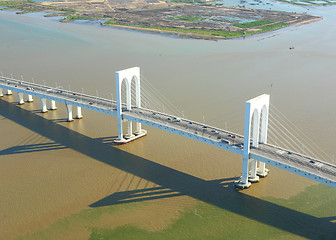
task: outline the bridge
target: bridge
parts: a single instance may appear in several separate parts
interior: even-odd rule
[[[266,164],[286,170],[332,187],[336,188],[336,165],[267,143],[267,136],[270,95],[264,94],[245,103],[245,117],[244,136],[206,124],[154,110],[141,107],[140,71],[138,67],[128,69],[116,72],[116,81],[117,97],[116,101],[86,94],[38,84],[6,77],[0,76],[0,97],[17,93],[19,105],[34,101],[33,97],[41,99],[41,112],[48,112],[47,100],[51,101],[49,110],[57,110],[56,102],[65,104],[67,111],[67,121],[74,121],[72,107],[77,107],[76,118],[82,118],[82,108],[116,116],[118,120],[118,139],[114,141],[119,144],[125,144],[146,135],[147,131],[142,128],[142,124],[160,129],[202,142],[243,156],[243,165],[241,178],[235,181],[235,187],[242,189],[250,187],[252,183],[258,182],[260,177],[265,177],[269,174]],[[126,84],[126,103],[122,102],[122,83]],[[132,87],[135,83],[135,104],[131,104]],[[123,125],[126,121],[128,129],[127,134],[123,134]],[[133,122],[136,122],[136,130],[133,131]],[[27,101],[22,97],[27,94]]]

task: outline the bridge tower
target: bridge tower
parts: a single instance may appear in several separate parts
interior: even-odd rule
[[[258,163],[255,159],[250,159],[250,147],[258,147],[258,143],[267,143],[268,118],[269,114],[269,105],[270,95],[266,94],[263,94],[246,102],[245,107],[244,139],[243,160],[243,164],[242,175],[241,179],[235,182],[235,185],[239,188],[246,188],[250,187],[251,183],[258,182],[260,177],[266,177],[268,173],[268,169],[265,168],[265,162],[259,162],[259,169],[258,167]],[[252,143],[251,140],[251,130],[253,127],[252,136]],[[251,170],[249,173],[249,166],[250,165]],[[253,119],[253,125],[251,124]]]
[[[123,118],[123,108],[121,92],[122,84],[124,81],[126,84],[126,110],[124,107],[124,110],[129,111],[132,109],[131,101],[132,97],[132,84],[135,84],[135,97],[136,101],[135,103],[135,107],[140,108],[141,106],[141,102],[140,79],[140,68],[138,67],[131,68],[116,72],[116,85],[117,105],[117,109],[118,131],[118,139],[114,142],[119,143],[125,143],[133,138],[138,135],[145,134],[145,130],[142,130],[141,123],[136,122],[136,132],[133,133],[132,128],[132,121],[128,120],[128,131],[127,135],[123,135],[123,126],[122,128]]]

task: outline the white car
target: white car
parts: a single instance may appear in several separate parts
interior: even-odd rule
[[[175,117],[173,118],[175,122],[181,122],[181,119],[177,117]]]

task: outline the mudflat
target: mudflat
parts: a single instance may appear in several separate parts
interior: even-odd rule
[[[180,35],[195,38],[231,38],[245,36],[274,30],[296,24],[308,23],[314,21],[320,20],[322,18],[306,14],[291,12],[285,12],[257,9],[250,9],[243,6],[239,7],[227,7],[213,3],[203,3],[199,4],[179,3],[155,1],[117,1],[113,0],[107,1],[88,1],[68,1],[42,2],[38,3],[22,1],[8,2],[0,0],[0,4],[12,8],[22,9],[23,13],[31,11],[54,11],[50,16],[61,15],[66,17],[60,21],[87,20],[104,19],[100,24],[139,29],[149,31],[176,33]]]

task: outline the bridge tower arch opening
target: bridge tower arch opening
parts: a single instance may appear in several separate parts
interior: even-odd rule
[[[126,105],[126,109],[129,110],[131,109],[130,94],[130,86],[129,81],[126,80],[128,79],[123,79],[121,84],[120,89],[121,103],[124,108],[124,110]]]
[[[139,76],[134,75],[131,80],[131,105],[136,107],[137,108],[141,108],[141,90],[140,77],[140,73]],[[141,134],[142,130],[141,129],[141,123],[137,122],[136,123],[136,130],[133,134],[137,135]]]
[[[131,91],[132,101],[133,99],[132,105],[139,108],[140,106],[141,108],[141,103],[140,86],[140,77],[136,76],[133,76],[131,80]]]
[[[261,112],[260,132],[260,141],[258,142],[265,144],[267,143],[268,123],[269,111],[269,104],[264,106],[263,105]],[[269,171],[265,166],[265,162],[259,162],[259,166],[257,169],[257,175],[260,177],[265,177],[267,176]],[[268,102],[269,103],[269,99]]]
[[[247,188],[254,182],[259,182],[259,176],[264,177],[268,175],[268,171],[265,167],[265,163],[260,163],[258,168],[258,161],[250,158],[250,148],[258,147],[258,143],[266,143],[267,141],[268,118],[269,112],[269,103],[270,97],[268,94],[264,94],[245,102],[245,112],[244,135],[243,164],[242,175],[241,179],[236,182],[236,186],[240,188]],[[252,169],[249,172],[249,166]]]
[[[122,126],[123,118],[122,112],[123,114],[122,93],[122,86],[124,82],[126,86],[125,93],[126,91],[126,110],[128,111],[132,109],[132,85],[136,86],[135,87],[135,107],[139,108],[141,105],[140,79],[140,68],[138,67],[131,68],[116,72],[116,84],[117,106],[118,130],[118,141],[125,141],[124,137],[127,139],[133,137],[132,125],[132,121],[128,120],[128,134],[124,136]],[[137,129],[134,135],[140,134],[142,131],[140,123],[137,123]]]

